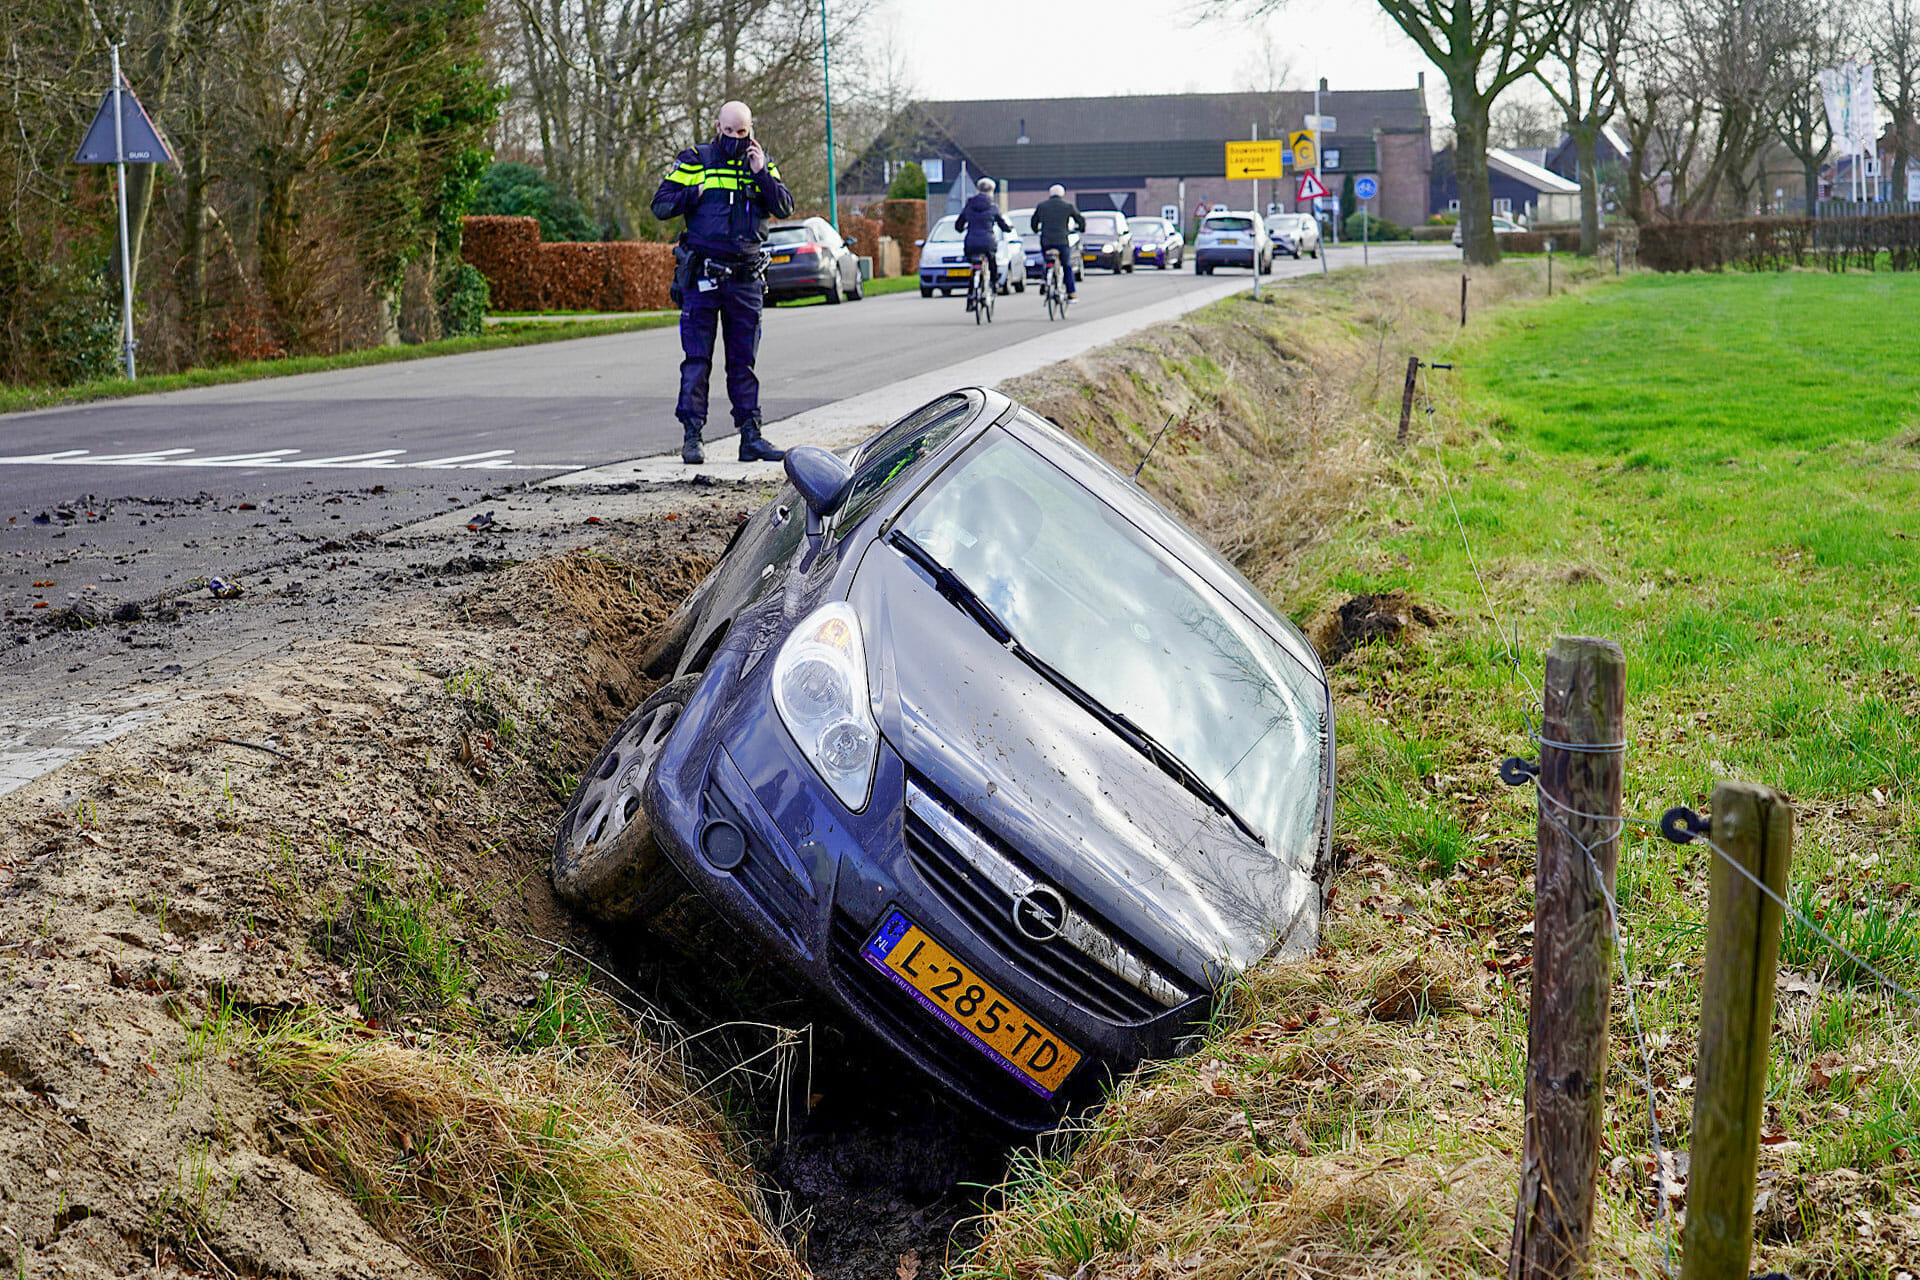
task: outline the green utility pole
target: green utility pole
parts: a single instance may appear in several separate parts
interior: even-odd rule
[[[838,232],[837,209],[837,200],[831,103],[830,63],[826,0],[820,0],[822,28],[823,85],[825,92],[825,112],[827,159],[827,190],[829,206],[829,223]]]

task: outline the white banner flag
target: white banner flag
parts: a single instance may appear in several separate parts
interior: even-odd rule
[[[1819,78],[1829,126],[1835,150],[1844,154],[1855,155],[1873,152],[1877,141],[1877,131],[1874,126],[1875,104],[1872,66],[1849,61],[1839,67],[1820,70]]]

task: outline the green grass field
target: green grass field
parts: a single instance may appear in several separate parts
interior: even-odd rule
[[[1201,1050],[1120,1091],[1071,1159],[1024,1166],[1007,1186],[972,1274],[1007,1277],[1099,1259],[1100,1274],[1160,1255],[1206,1277],[1293,1258],[1307,1275],[1504,1275],[1524,1086],[1536,800],[1494,777],[1502,757],[1537,755],[1526,734],[1547,649],[1557,635],[1605,636],[1623,646],[1628,666],[1625,810],[1650,820],[1675,803],[1703,807],[1716,778],[1760,782],[1788,792],[1798,812],[1791,898],[1850,951],[1911,989],[1920,988],[1920,366],[1912,340],[1920,277],[1810,274],[1596,278],[1590,268],[1571,294],[1485,309],[1464,336],[1408,324],[1403,340],[1457,370],[1429,372],[1435,412],[1388,478],[1294,574],[1282,605],[1304,623],[1353,594],[1399,590],[1436,618],[1407,643],[1363,646],[1334,665],[1341,786],[1336,839],[1345,852],[1319,958],[1255,973]],[[1889,993],[1809,927],[1788,922],[1764,1122],[1753,1270],[1826,1277],[1887,1277],[1920,1254],[1920,1009]],[[1646,1080],[1620,971],[1631,976],[1664,1144],[1686,1152],[1690,1134],[1710,851],[1628,827],[1617,874],[1627,955],[1617,959],[1595,1274],[1658,1274],[1665,1228],[1651,1213],[1652,1146]]]

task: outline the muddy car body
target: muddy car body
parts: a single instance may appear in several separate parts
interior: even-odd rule
[[[1315,946],[1321,897],[1311,873],[1329,838],[1333,791],[1332,706],[1312,647],[1241,578],[1134,484],[1029,411],[997,393],[968,389],[916,410],[843,460],[816,448],[789,454],[789,486],[744,524],[726,557],[669,624],[654,666],[673,660],[676,677],[624,726],[590,768],[560,827],[554,877],[564,896],[608,919],[633,918],[679,878],[887,1045],[970,1104],[1013,1129],[1037,1129],[1145,1057],[1176,1053],[1225,981],[1265,954]]]

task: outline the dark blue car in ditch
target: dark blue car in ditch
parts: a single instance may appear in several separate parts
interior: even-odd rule
[[[817,447],[790,451],[785,489],[742,525],[722,561],[667,624],[646,665],[674,676],[627,719],[592,764],[558,825],[553,880],[564,900],[607,923],[640,920],[690,883],[723,917],[949,1092],[1011,1129],[1038,1130],[1143,1058],[1177,1053],[1233,975],[1265,956],[1315,947],[1322,898],[1313,873],[1331,838],[1334,746],[1329,686],[1313,648],[1246,581],[1131,481],[1023,406],[995,392],[967,388],[920,407],[844,458]]]

